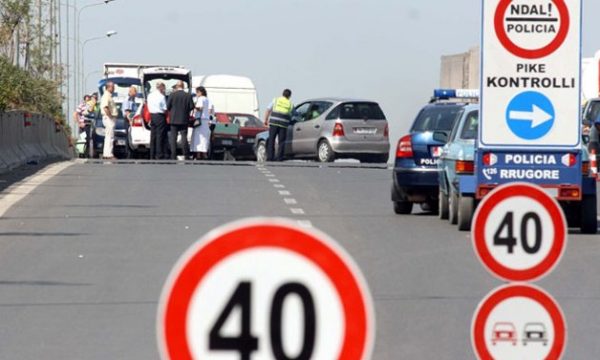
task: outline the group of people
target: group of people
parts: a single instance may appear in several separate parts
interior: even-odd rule
[[[160,81],[156,85],[156,89],[149,94],[147,101],[150,118],[151,137],[150,144],[150,158],[160,160],[169,158],[173,160],[177,159],[177,144],[178,136],[181,135],[183,153],[184,159],[195,159],[200,160],[207,159],[210,146],[211,129],[214,125],[213,117],[215,112],[213,103],[208,99],[207,90],[203,87],[196,88],[196,97],[195,101],[190,93],[185,91],[185,85],[184,81],[178,81],[167,101],[166,94],[166,85]],[[191,146],[188,142],[188,127],[193,127]],[[171,148],[168,156],[167,146]]]

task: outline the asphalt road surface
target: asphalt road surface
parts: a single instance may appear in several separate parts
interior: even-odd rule
[[[180,255],[203,234],[215,227],[236,219],[253,216],[283,216],[310,224],[337,239],[355,259],[366,276],[374,297],[377,317],[377,334],[373,359],[473,359],[469,333],[472,315],[478,304],[489,291],[502,284],[483,269],[472,251],[468,235],[426,213],[398,216],[393,213],[389,197],[391,170],[338,167],[270,167],[273,177],[267,177],[254,166],[76,164],[65,169],[29,193],[0,218],[0,359],[158,359],[155,330],[157,304],[165,278]],[[589,359],[597,357],[600,350],[600,237],[572,234],[565,257],[554,273],[538,284],[553,295],[563,307],[569,330],[566,359]],[[291,195],[281,196],[277,184],[285,186]],[[0,185],[13,180],[0,178]]]

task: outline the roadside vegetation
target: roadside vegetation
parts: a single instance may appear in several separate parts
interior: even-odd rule
[[[63,100],[61,89],[64,79],[58,47],[59,46],[57,32],[58,20],[53,14],[56,4],[55,0],[42,2],[30,0],[0,0],[0,111],[21,110],[44,114],[54,117],[57,123],[65,125],[62,106]]]

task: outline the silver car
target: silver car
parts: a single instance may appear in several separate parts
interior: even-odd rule
[[[376,102],[364,100],[332,98],[320,98],[301,103],[294,110],[292,120],[293,125],[288,128],[288,133],[285,149],[285,157],[289,159],[316,159],[321,162],[331,162],[339,158],[354,158],[366,163],[387,163],[390,149],[388,123],[382,110]],[[268,131],[257,135],[256,150],[258,161],[264,160]]]

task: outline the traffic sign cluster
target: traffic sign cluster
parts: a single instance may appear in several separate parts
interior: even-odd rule
[[[513,283],[494,289],[480,304],[473,318],[471,336],[473,348],[478,358],[484,360],[497,360],[521,358],[559,360],[566,346],[566,324],[564,316],[557,302],[541,288],[525,283],[538,280],[547,275],[555,268],[565,251],[567,240],[567,224],[560,205],[543,188],[527,183],[515,183],[498,187],[483,200],[475,215],[472,230],[472,240],[475,253],[487,270],[501,280]]]

